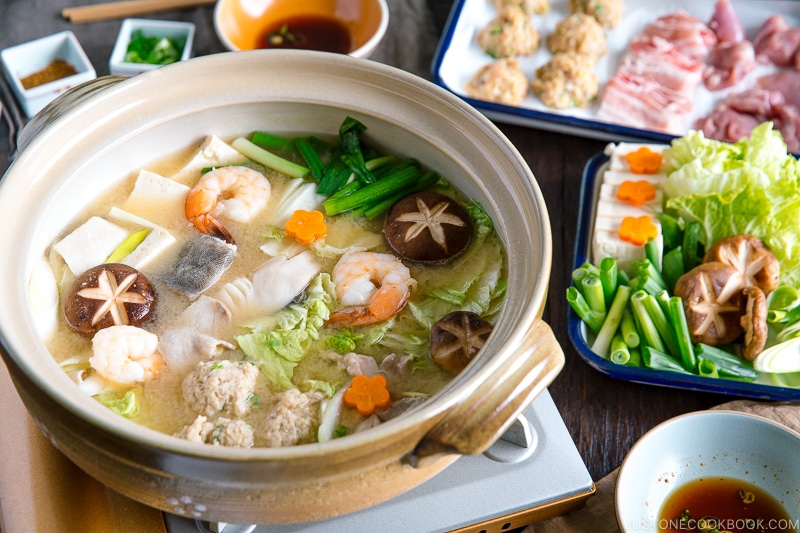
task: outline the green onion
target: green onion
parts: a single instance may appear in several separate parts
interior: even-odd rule
[[[744,360],[720,348],[702,343],[696,344],[698,364],[702,364],[702,360],[710,360],[716,365],[719,376],[724,378],[750,382],[758,378],[758,372],[754,369],[752,363]]]
[[[627,306],[630,299],[632,290],[627,286],[619,286],[617,292],[594,342],[591,347],[594,352],[603,357],[608,357],[610,346],[613,338],[617,331],[622,320],[623,312]],[[596,278],[587,278],[590,279],[598,279]]]
[[[666,314],[663,310],[656,297],[647,293],[643,299],[644,306],[666,347],[666,352],[676,358],[680,357],[680,352],[677,341]]]
[[[703,377],[719,378],[719,374],[716,365],[712,360],[708,359],[701,359],[701,360],[697,367],[697,374]]]
[[[360,207],[366,204],[376,203],[389,197],[400,191],[404,191],[418,182],[420,178],[420,171],[418,166],[414,165],[402,169],[376,182],[363,187],[349,195],[342,198],[328,198],[323,204],[327,214],[331,216]]]
[[[294,146],[309,167],[314,178],[319,182],[322,178],[325,166],[309,140],[305,138],[299,138],[294,140]]]
[[[642,349],[642,359],[646,367],[655,370],[661,370],[687,374],[692,374],[685,370],[681,364],[677,362],[674,358],[662,351],[649,346],[644,346]]]
[[[673,290],[678,279],[685,273],[682,247],[679,246],[664,254],[662,262],[662,277],[669,291]]]
[[[293,178],[304,178],[310,171],[308,168],[304,167],[263,149],[252,142],[240,136],[232,142],[232,146],[249,158],[267,167],[287,175]]]
[[[623,316],[620,325],[620,329],[622,337],[626,344],[630,348],[635,348],[639,346],[640,342],[640,337],[636,326],[630,306],[627,306],[623,311]]]
[[[661,352],[666,352],[666,348],[657,328],[645,305],[646,296],[652,296],[642,290],[638,290],[632,294],[630,299],[634,316],[637,322],[644,341],[641,345],[651,347]]]
[[[646,257],[652,264],[659,273],[662,271],[662,261],[663,251],[662,246],[663,242],[663,238],[650,238],[645,245],[645,253]]]
[[[596,312],[604,316],[607,312],[602,284],[598,276],[588,275],[581,280],[581,291],[590,307]]]
[[[629,348],[623,339],[621,333],[617,332],[612,339],[610,349],[609,359],[614,363],[624,365],[629,363],[631,356]]]
[[[257,131],[252,133],[250,138],[251,142],[266,150],[273,151],[277,151],[287,153],[293,151],[295,147],[295,143],[290,139],[265,132]]]
[[[568,302],[576,313],[587,326],[595,333],[599,332],[603,324],[603,317],[591,309],[583,296],[573,285],[566,290],[566,297]]]
[[[701,226],[699,222],[691,222],[686,225],[683,237],[682,248],[684,263],[684,270],[687,272],[702,262],[701,245],[699,241]]]
[[[670,215],[662,213],[659,218],[660,218],[662,233],[664,241],[664,248],[668,250],[672,250],[681,244],[683,240],[683,231],[680,227],[679,220]]]
[[[599,278],[602,284],[605,302],[606,306],[609,306],[614,298],[619,280],[617,262],[615,258],[611,257],[606,257],[600,261],[599,268],[600,273]]]
[[[669,298],[668,308],[670,321],[675,334],[681,361],[687,370],[693,371],[698,368],[697,362],[693,347],[683,304],[682,299],[676,295]]]

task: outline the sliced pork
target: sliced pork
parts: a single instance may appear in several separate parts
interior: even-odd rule
[[[670,42],[683,53],[696,60],[704,61],[718,40],[716,35],[706,24],[684,11],[680,10],[660,17],[646,27],[643,32],[634,38],[634,42],[639,39],[646,39],[653,36],[660,37]]]
[[[686,117],[692,108],[692,100],[683,93],[665,87],[654,80],[624,72],[618,72],[608,80],[597,116],[602,120],[634,127],[670,133],[681,133],[684,129]]]
[[[670,89],[690,95],[695,91],[703,76],[704,67],[702,63],[691,58],[682,52],[670,42],[660,37],[652,36],[634,41],[620,64],[620,71],[650,79]]]

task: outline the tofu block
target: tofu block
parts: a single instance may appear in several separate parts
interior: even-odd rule
[[[130,222],[146,228],[150,228],[150,232],[144,240],[127,256],[119,262],[130,266],[147,274],[147,266],[160,256],[176,242],[176,238],[165,229],[147,220],[127,212],[116,207],[113,207],[109,213],[109,217],[116,220]]]
[[[185,216],[185,201],[190,188],[187,186],[155,173],[143,169],[137,177],[134,188],[126,202],[120,208],[147,221],[154,227],[156,226],[168,229],[179,228],[187,223]]]
[[[109,256],[129,234],[127,230],[101,217],[93,216],[71,233],[55,244],[54,249],[62,257],[74,275],[78,275],[88,269],[103,263]]]
[[[189,162],[171,177],[172,180],[190,186],[194,186],[200,178],[202,169],[209,167],[243,163],[248,162],[248,158],[230,145],[215,135],[209,135]]]

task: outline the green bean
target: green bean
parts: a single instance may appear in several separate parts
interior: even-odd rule
[[[751,363],[742,359],[735,355],[720,348],[702,343],[696,344],[698,364],[703,360],[710,360],[716,365],[718,373],[721,377],[743,381],[753,381],[758,377],[758,373],[753,367]]]
[[[668,308],[670,320],[672,328],[675,333],[681,360],[684,366],[687,370],[694,371],[698,366],[685,313],[685,309],[681,298],[677,296],[673,296],[669,298]]]
[[[623,316],[620,325],[620,330],[624,341],[629,348],[635,348],[639,346],[640,342],[640,337],[633,316],[630,305],[623,310]]]
[[[612,340],[618,329],[622,318],[624,309],[626,308],[630,299],[631,289],[626,286],[619,286],[617,291],[599,332],[592,346],[592,350],[599,355],[607,358]]]
[[[566,295],[567,300],[575,312],[581,319],[594,333],[598,333],[603,325],[604,317],[600,315],[591,309],[582,294],[573,286],[567,288]]]

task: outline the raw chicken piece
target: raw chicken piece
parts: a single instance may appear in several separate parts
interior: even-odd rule
[[[746,37],[744,28],[739,18],[729,0],[718,0],[715,5],[715,9],[709,22],[708,26],[716,35],[719,41],[736,43],[745,40]]]
[[[764,22],[757,32],[753,41],[756,57],[759,63],[772,64],[782,67],[795,66],[800,59],[800,27],[790,27],[783,15],[773,15]]]
[[[800,72],[794,71],[780,71],[775,73],[766,75],[759,78],[757,82],[759,86],[772,92],[778,93],[782,95],[786,103],[795,106],[800,107]]]
[[[746,76],[755,70],[757,66],[753,46],[748,40],[738,42],[719,42],[711,52],[708,59],[709,64],[704,77],[704,84],[708,90],[714,91],[734,86],[746,78]]]

